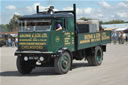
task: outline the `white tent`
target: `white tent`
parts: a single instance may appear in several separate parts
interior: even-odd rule
[[[123,31],[127,29],[128,29],[128,28],[118,28],[114,31]]]
[[[17,37],[17,34],[9,34],[13,37]]]

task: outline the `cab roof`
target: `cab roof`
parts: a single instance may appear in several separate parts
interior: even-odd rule
[[[69,13],[58,13],[48,14],[36,13],[38,14],[26,15],[25,15],[19,18],[19,20],[32,19],[48,19],[61,18],[70,18],[68,17],[72,18],[73,16],[73,14]]]

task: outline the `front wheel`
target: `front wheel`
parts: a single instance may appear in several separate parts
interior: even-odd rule
[[[69,53],[68,52],[64,52],[61,56],[55,58],[54,66],[55,66],[56,73],[63,74],[67,73],[69,70],[71,66],[71,57]]]
[[[32,72],[33,66],[30,66],[29,62],[28,61],[24,61],[24,57],[22,56],[18,56],[17,59],[17,67],[18,71],[22,74],[30,74],[28,73]]]

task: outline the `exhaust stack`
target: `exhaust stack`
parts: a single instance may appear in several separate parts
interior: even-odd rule
[[[37,13],[39,13],[39,6],[37,4],[36,9]]]

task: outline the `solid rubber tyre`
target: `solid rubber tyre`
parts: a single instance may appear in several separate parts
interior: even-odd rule
[[[62,55],[55,58],[54,66],[55,68],[56,73],[60,74],[64,74],[68,72],[71,66],[71,57],[69,53],[68,52],[64,52],[63,54],[62,52]]]
[[[18,56],[17,59],[17,67],[18,71],[22,74],[28,74],[32,72],[33,67],[29,65],[28,61],[24,61],[24,57],[22,56]]]
[[[102,64],[103,56],[103,52],[101,47],[100,46],[96,46],[94,49],[94,53],[91,55],[87,57],[88,63],[89,65],[93,66],[97,66]]]

